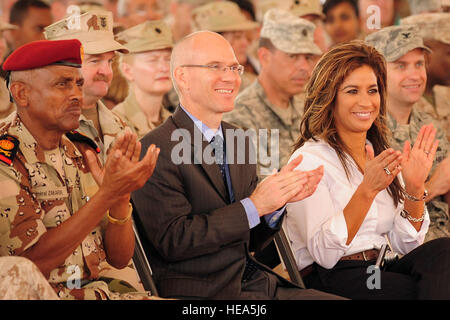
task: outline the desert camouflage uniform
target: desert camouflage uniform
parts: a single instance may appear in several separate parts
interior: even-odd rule
[[[64,134],[61,139],[60,147],[53,150],[43,150],[14,111],[0,126],[0,136],[8,135],[17,138],[19,142],[19,149],[11,164],[0,162],[0,179],[2,186],[0,190],[0,256],[12,256],[21,255],[36,243],[47,230],[58,226],[78,211],[96,191],[98,187],[88,170],[80,151],[87,148],[86,144],[72,143]],[[61,299],[128,299],[132,294],[122,295],[111,291],[107,282],[115,282],[110,279],[100,282],[102,268],[106,263],[106,256],[103,245],[103,231],[101,224],[92,230],[74,251],[62,264],[50,272],[48,280]],[[135,293],[137,298],[148,297],[148,293]]]
[[[80,117],[80,125],[77,130],[86,135],[98,145],[101,151],[99,155],[100,159],[105,163],[107,155],[108,150],[112,145],[115,139],[118,134],[124,131],[127,126],[125,122],[116,114],[112,111],[107,108],[101,101],[97,102],[98,117],[101,129],[103,136],[103,140],[100,136],[92,121],[87,119],[83,114]]]
[[[142,138],[145,134],[154,129],[159,125],[152,122],[148,121],[147,117],[144,113],[140,108],[132,89],[126,99],[121,103],[116,106],[113,110],[123,119],[133,132],[137,134],[138,139]],[[161,106],[160,115],[161,123],[165,121],[171,114],[168,110]]]
[[[279,147],[275,148],[278,155],[269,154],[270,159],[279,159],[279,164],[278,169],[287,163],[292,152],[293,145],[300,134],[299,127],[300,121],[303,114],[303,106],[299,103],[295,103],[292,97],[288,108],[284,109],[274,106],[268,99],[263,89],[258,80],[236,97],[234,110],[229,113],[224,114],[223,120],[245,130],[250,129],[256,130],[257,137],[259,129],[267,129],[268,133],[267,138],[270,142],[270,137],[277,129],[279,136]],[[271,149],[271,145],[262,134],[263,141],[258,142],[267,148],[269,152]],[[261,170],[260,166],[268,167],[262,163],[258,161],[258,173],[260,176]],[[269,162],[269,166],[274,165]]]
[[[27,259],[22,257],[0,257],[0,300],[57,300],[58,297],[53,289],[40,271],[34,263]]]
[[[429,115],[421,111],[419,111],[414,107],[410,116],[410,120],[409,124],[405,125],[398,124],[394,118],[390,115],[388,115],[388,126],[392,133],[390,141],[391,146],[397,150],[403,150],[404,143],[408,140],[413,144],[422,126],[432,122],[437,129],[437,133],[436,137],[440,142],[438,147],[430,174],[430,177],[438,164],[448,156],[449,152],[449,144],[445,138],[445,134],[436,121]],[[442,196],[437,196],[427,203],[427,207],[429,212],[431,223],[425,241],[428,241],[439,237],[450,236],[449,227],[449,210],[448,205],[445,201]]]

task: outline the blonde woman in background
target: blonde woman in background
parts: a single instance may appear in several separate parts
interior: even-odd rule
[[[121,56],[120,69],[123,75],[129,83],[129,93],[126,99],[115,107],[114,111],[122,117],[130,128],[141,138],[147,133],[161,124],[172,114],[162,106],[164,95],[172,89],[172,83],[170,77],[170,58],[173,45],[172,34],[169,27],[162,20],[156,20],[146,22],[126,30],[118,34],[116,39],[124,44],[131,53]]]

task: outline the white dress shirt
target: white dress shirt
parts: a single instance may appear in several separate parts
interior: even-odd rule
[[[290,240],[299,270],[315,262],[325,268],[332,269],[341,257],[367,250],[380,247],[386,243],[385,235],[387,235],[393,250],[401,254],[406,254],[423,243],[430,222],[428,212],[425,212],[425,218],[419,232],[414,228],[408,220],[399,215],[404,206],[402,202],[396,208],[393,199],[388,193],[386,189],[378,193],[356,235],[350,244],[346,246],[347,236],[347,227],[343,211],[363,179],[363,175],[351,158],[348,168],[350,173],[348,178],[336,153],[332,147],[322,140],[317,141],[309,140],[291,156],[290,161],[299,155],[303,154],[303,160],[296,169],[305,170],[312,170],[324,164],[324,175],[313,195],[303,200],[287,204],[287,214],[284,227]]]

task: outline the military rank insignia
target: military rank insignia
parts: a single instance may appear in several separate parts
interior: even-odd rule
[[[8,165],[12,165],[12,162],[18,150],[19,144],[19,140],[16,138],[12,136],[8,135],[4,135],[0,137],[0,161]]]
[[[87,136],[75,130],[73,130],[71,131],[66,133],[66,135],[69,139],[70,140],[74,142],[82,142],[86,143],[91,147],[98,153],[102,152],[101,151],[100,149],[94,141]]]

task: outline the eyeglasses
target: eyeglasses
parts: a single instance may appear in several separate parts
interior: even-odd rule
[[[190,67],[207,68],[216,72],[220,72],[225,73],[229,70],[232,72],[241,76],[244,72],[244,66],[240,65],[227,66],[222,64],[201,65],[192,64],[188,64],[186,65],[182,65],[179,67]]]

